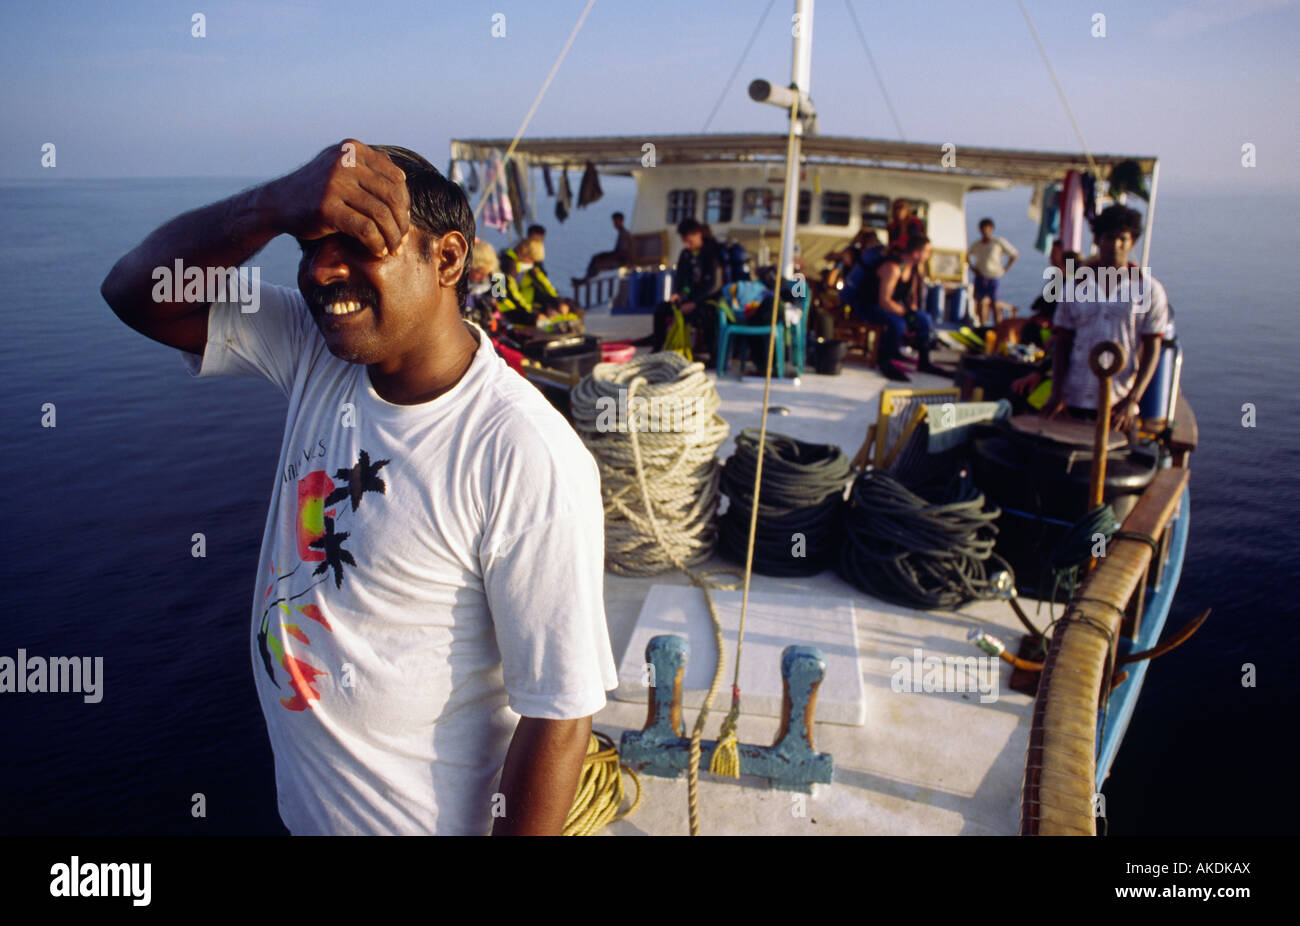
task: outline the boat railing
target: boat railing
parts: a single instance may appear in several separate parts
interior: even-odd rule
[[[587,278],[572,278],[574,301],[579,308],[586,310],[614,304],[620,292],[627,285],[624,269],[618,269],[602,272]]]
[[[1135,636],[1141,619],[1145,587],[1166,556],[1168,532],[1179,510],[1190,475],[1185,465],[1161,470],[1144,492],[1056,626],[1044,664],[1033,708],[1021,808],[1021,835],[1096,835],[1095,809],[1098,719],[1113,684],[1120,635]]]

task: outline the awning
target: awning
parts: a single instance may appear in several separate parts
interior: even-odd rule
[[[981,180],[1001,179],[1017,184],[1031,185],[1061,178],[1067,170],[1089,170],[1088,159],[1081,153],[955,146],[955,166],[943,167],[944,144],[903,142],[841,136],[812,135],[801,139],[804,164],[894,169]],[[525,163],[579,169],[589,160],[603,173],[628,175],[643,168],[644,144],[653,143],[656,166],[743,163],[783,163],[788,139],[784,133],[758,134],[652,135],[533,138],[520,140],[514,154]],[[451,144],[452,160],[485,161],[490,149],[507,150],[511,139],[454,139]],[[1094,154],[1093,159],[1105,180],[1115,164],[1128,160],[1136,161],[1144,175],[1150,175],[1157,159],[1153,156]]]

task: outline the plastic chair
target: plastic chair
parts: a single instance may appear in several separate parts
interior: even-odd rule
[[[735,318],[744,318],[743,306],[749,302],[760,301],[770,296],[770,292],[760,281],[740,281],[724,287],[718,306],[718,345],[716,364],[719,375],[725,374],[728,364],[732,336],[749,335],[768,336],[770,325],[747,325],[730,321],[727,312],[729,306]],[[801,281],[805,292],[798,300],[801,311],[798,323],[792,326],[786,323],[784,308],[790,300],[784,298],[776,308],[782,341],[781,348],[775,352],[777,378],[784,378],[786,338],[792,337],[791,358],[797,376],[802,375],[805,363],[806,331],[811,296],[806,282]],[[787,280],[783,288],[783,296],[791,289]]]

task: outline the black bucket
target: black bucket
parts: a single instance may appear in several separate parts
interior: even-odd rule
[[[840,375],[847,350],[847,342],[840,340],[824,340],[817,343],[815,369],[818,374],[825,375]]]
[[[591,335],[542,335],[523,345],[522,351],[527,356],[553,369],[580,376],[586,375],[600,362],[601,356],[599,339]]]

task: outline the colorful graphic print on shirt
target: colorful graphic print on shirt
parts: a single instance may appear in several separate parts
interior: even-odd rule
[[[311,471],[298,479],[296,517],[293,525],[299,562],[283,574],[273,560],[270,567],[274,577],[263,593],[263,611],[257,635],[258,649],[264,669],[274,685],[281,687],[276,675],[276,664],[287,674],[287,684],[293,695],[279,699],[283,707],[291,711],[307,710],[320,697],[316,677],[329,674],[290,652],[284,637],[290,637],[305,646],[312,645],[307,630],[317,633],[333,630],[317,604],[294,603],[322,585],[321,593],[327,592],[330,579],[336,589],[341,588],[350,570],[358,564],[352,553],[357,548],[350,531],[341,529],[370,495],[385,495],[386,485],[379,472],[390,460],[373,461],[363,449],[353,467],[337,469],[331,478],[326,469]],[[323,630],[299,620],[300,615],[317,623]],[[275,622],[271,620],[272,612],[278,609]],[[305,586],[295,592],[297,583]]]

